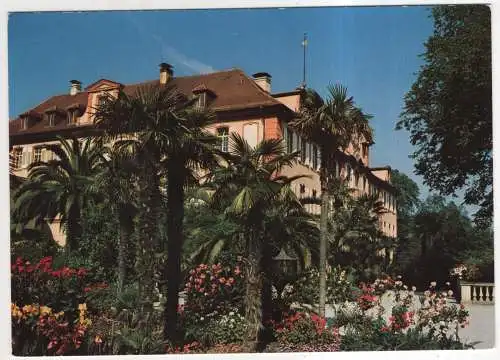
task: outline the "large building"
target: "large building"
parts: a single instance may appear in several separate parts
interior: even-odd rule
[[[233,69],[202,75],[175,77],[171,65],[162,63],[158,79],[141,83],[125,85],[112,80],[101,79],[82,89],[80,81],[73,80],[67,93],[51,97],[20,115],[9,123],[10,146],[16,175],[26,177],[28,165],[37,160],[49,160],[52,155],[43,149],[44,144],[57,141],[56,136],[70,136],[85,137],[95,132],[91,111],[99,104],[105,92],[115,93],[121,88],[128,94],[132,94],[142,85],[172,84],[185,95],[195,97],[201,107],[208,107],[215,112],[217,122],[208,129],[219,137],[222,150],[227,150],[229,133],[235,132],[243,136],[250,145],[255,145],[263,139],[278,138],[285,140],[287,151],[301,151],[299,164],[283,171],[285,175],[303,174],[309,176],[294,182],[293,189],[299,196],[316,197],[320,192],[319,170],[321,154],[317,146],[303,139],[286,126],[297,114],[300,107],[302,90],[298,89],[282,93],[271,93],[271,76],[264,72],[257,73],[250,77],[241,70]],[[359,151],[355,151],[352,145],[344,152],[335,153],[336,175],[346,178],[356,194],[377,194],[386,209],[379,217],[380,228],[388,237],[397,237],[397,220],[395,190],[390,181],[390,167],[370,167],[370,149],[371,143],[360,141]],[[51,226],[55,239],[63,241],[64,235],[59,231],[59,227],[55,223]],[[309,211],[318,212],[317,205],[307,205]]]

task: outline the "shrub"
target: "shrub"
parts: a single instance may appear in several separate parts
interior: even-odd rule
[[[282,323],[275,324],[276,337],[281,351],[290,352],[312,352],[316,351],[323,352],[338,351],[340,346],[340,338],[338,329],[333,327],[327,327],[326,319],[320,317],[314,314],[310,315],[302,312],[296,312],[284,318]]]
[[[48,257],[42,258],[36,265],[19,257],[11,267],[11,294],[12,302],[20,306],[31,304],[38,304],[65,312],[70,317],[68,321],[74,321],[76,318],[76,310],[80,304],[85,302],[85,294],[84,290],[87,284],[88,271],[84,268],[72,268],[65,266],[55,269],[52,267],[52,257]]]
[[[12,304],[11,309],[12,319],[13,351],[14,355],[65,355],[74,354],[81,346],[91,322],[87,317],[87,313],[86,304],[79,304],[78,309],[78,319],[74,322],[69,321],[67,315],[62,311],[56,313],[49,307],[36,304],[32,305],[26,305],[20,308],[16,304]]]
[[[242,267],[238,264],[232,267],[215,264],[211,266],[201,264],[189,272],[185,285],[186,298],[184,306],[181,310],[182,315],[181,320],[183,322],[187,341],[199,341],[206,344],[211,343],[210,337],[216,335],[206,331],[210,323],[215,324],[222,320],[222,316],[231,314],[229,312],[239,313],[243,313],[243,305],[244,283]]]
[[[303,304],[317,304],[319,301],[318,289],[319,285],[319,271],[315,268],[309,268],[302,274],[293,285],[292,290],[289,296],[291,301]],[[345,270],[338,266],[333,268],[328,268],[327,273],[327,303],[331,304],[340,302],[353,300],[353,285],[349,280],[348,275]]]
[[[72,268],[65,265],[58,267],[53,266],[52,257],[46,257],[34,264],[19,257],[11,266],[12,305],[11,310],[12,317],[13,351],[16,355],[49,355],[74,354],[81,350],[81,346],[91,323],[88,312],[86,300],[89,290],[97,286],[102,288],[103,284],[93,284],[88,281],[92,276],[85,267]]]
[[[399,279],[378,279],[372,284],[360,284],[360,293],[355,303],[342,305],[334,322],[343,331],[342,350],[386,350],[447,349],[467,348],[471,345],[463,344],[458,340],[458,326],[466,327],[468,314],[464,307],[446,301],[452,292],[436,292],[436,282],[431,283],[430,288],[424,294],[424,298],[420,306],[414,306],[418,298],[414,295],[415,287],[409,288]],[[386,310],[382,306],[382,298],[393,301]]]

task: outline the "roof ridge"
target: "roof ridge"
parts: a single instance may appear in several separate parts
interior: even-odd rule
[[[279,104],[283,104],[277,100],[269,93],[261,88],[254,80],[254,79],[247,75],[244,71],[240,70],[242,73],[259,92],[264,95],[270,99],[275,103]]]

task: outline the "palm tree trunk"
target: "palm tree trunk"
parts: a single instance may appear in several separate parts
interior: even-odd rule
[[[327,256],[328,234],[328,223],[329,201],[329,192],[327,180],[328,179],[327,172],[327,157],[326,153],[322,151],[321,167],[320,172],[321,194],[320,232],[319,266],[319,315],[323,317],[325,316],[326,293],[326,270]]]
[[[258,232],[254,231],[248,230],[247,249],[247,255],[246,280],[245,303],[245,319],[248,326],[245,342],[245,346],[248,351],[255,351],[257,347],[257,342],[259,333],[262,328],[262,305],[261,301],[262,283],[262,276],[260,266],[260,262],[262,251],[260,244],[260,240],[258,237]]]
[[[67,227],[66,252],[68,255],[76,250],[77,250],[79,241],[82,233],[81,218],[81,210],[79,204],[74,204],[70,207],[69,211],[67,223]]]
[[[142,304],[142,312],[150,312],[152,308],[154,288],[154,281],[155,262],[154,251],[158,241],[158,218],[161,194],[159,192],[158,178],[152,166],[146,166],[143,170],[143,176],[141,180],[144,186],[141,190],[139,215],[138,220],[138,232],[139,246],[137,246],[136,270],[139,281],[139,291]]]
[[[179,295],[179,291],[181,284],[181,260],[183,240],[183,230],[182,232],[184,213],[184,164],[181,162],[169,163],[167,186],[167,234],[168,238],[167,251],[168,257],[165,277],[167,281],[167,300],[165,312],[164,337],[174,343],[178,343],[179,339],[177,328],[178,316],[177,311]]]
[[[261,264],[261,268],[264,272],[263,277],[263,281],[261,298],[262,306],[262,320],[264,324],[268,324],[269,321],[272,320],[273,311],[272,292],[272,280],[270,275],[272,271],[272,261],[273,263],[272,254],[272,250],[267,242],[264,246],[264,250],[262,255]],[[266,340],[262,332],[259,340]]]
[[[122,294],[125,282],[127,270],[127,262],[126,264],[128,245],[130,241],[130,237],[133,230],[132,221],[132,217],[126,206],[120,205],[118,210],[119,214],[120,234],[119,238],[118,253],[118,294]]]

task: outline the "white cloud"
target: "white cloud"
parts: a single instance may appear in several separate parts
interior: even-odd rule
[[[217,71],[213,67],[198,60],[193,58],[191,58],[175,49],[175,48],[167,44],[165,40],[159,35],[152,33],[146,31],[141,24],[140,24],[131,16],[126,16],[134,26],[143,36],[147,37],[151,37],[158,42],[161,47],[161,54],[164,59],[173,65],[181,65],[193,72],[203,74]]]

